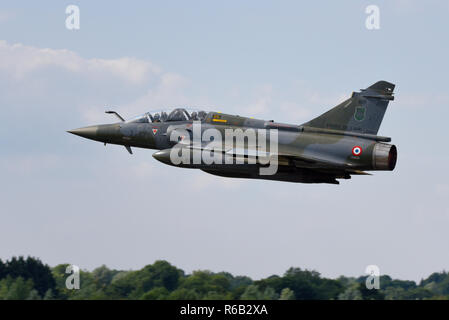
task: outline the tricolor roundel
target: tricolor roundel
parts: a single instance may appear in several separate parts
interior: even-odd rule
[[[362,148],[359,146],[354,146],[352,149],[352,154],[355,156],[360,156],[362,153]]]

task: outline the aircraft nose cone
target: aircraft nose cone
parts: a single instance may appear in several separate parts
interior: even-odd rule
[[[86,127],[70,130],[66,131],[69,133],[83,137],[89,139],[95,139],[97,136],[98,126],[88,126],[90,127]]]

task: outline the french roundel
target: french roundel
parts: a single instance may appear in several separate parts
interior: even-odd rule
[[[360,156],[362,153],[362,148],[359,146],[354,146],[352,149],[352,154],[355,156]]]

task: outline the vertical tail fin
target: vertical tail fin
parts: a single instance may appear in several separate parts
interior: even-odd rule
[[[350,98],[318,117],[302,125],[312,127],[372,134],[377,134],[385,113],[387,107],[390,100],[394,100],[393,92],[396,85],[385,81],[379,81],[369,87],[358,92],[354,92]]]

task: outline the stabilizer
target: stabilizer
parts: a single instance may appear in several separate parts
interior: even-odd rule
[[[350,98],[318,117],[304,124],[302,126],[317,128],[337,130],[347,132],[355,132],[376,135],[378,131],[390,100],[394,100],[393,92],[396,85],[385,81],[379,81],[369,87],[358,92],[354,92]]]

